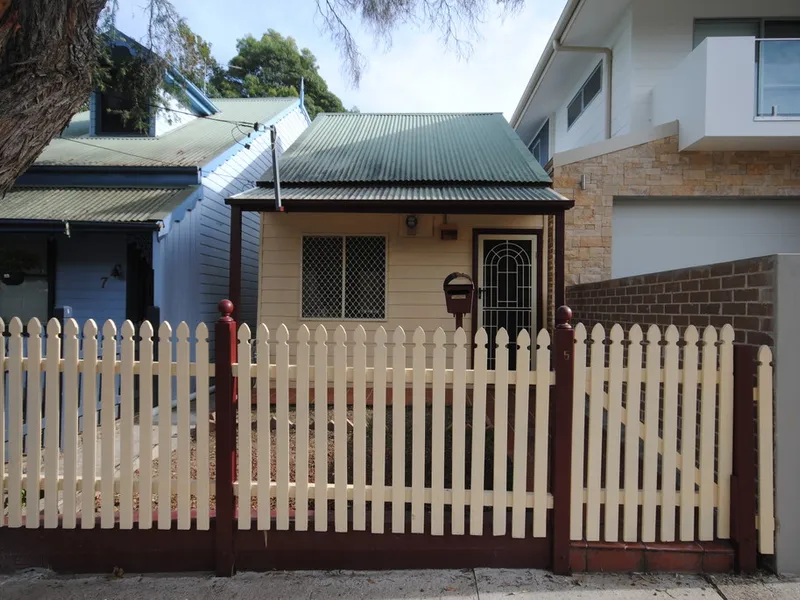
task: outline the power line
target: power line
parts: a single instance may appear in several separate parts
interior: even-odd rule
[[[146,160],[172,167],[176,166],[175,164],[160,160],[116,149],[104,147],[71,138],[60,138],[62,140],[101,150],[144,160]],[[252,187],[256,184],[257,180],[246,179],[238,176],[218,174],[215,171],[203,172],[201,168],[202,177],[206,177],[215,176],[221,179],[241,181]]]

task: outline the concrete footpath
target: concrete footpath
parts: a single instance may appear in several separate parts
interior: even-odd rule
[[[231,578],[217,578],[207,574],[170,575],[166,576],[125,574],[120,577],[109,576],[67,577],[40,570],[25,571],[9,576],[0,576],[0,596],[1,600],[76,599],[131,600],[135,599],[204,600],[232,598],[238,599],[304,600],[333,598],[391,600],[410,599],[481,600],[522,599],[559,600],[575,599],[618,600],[702,599],[717,600],[777,600],[800,599],[800,579],[781,579],[771,576],[744,578],[721,576],[628,574],[583,574],[570,577],[558,577],[544,571],[468,569],[445,571],[243,573]]]

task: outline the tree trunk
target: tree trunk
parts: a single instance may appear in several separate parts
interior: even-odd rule
[[[29,167],[53,137],[59,133],[88,98],[91,88],[91,78],[95,55],[95,32],[100,12],[107,0],[0,0],[0,197],[9,189],[17,177]]]

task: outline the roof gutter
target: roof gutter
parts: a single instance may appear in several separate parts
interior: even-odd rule
[[[605,99],[605,139],[611,139],[612,135],[612,86],[613,52],[609,47],[575,46],[563,45],[555,39],[552,44],[554,55],[558,52],[579,52],[604,55],[604,67],[603,71],[604,79],[603,83]]]
[[[519,125],[522,117],[527,110],[533,97],[539,88],[543,77],[549,69],[556,53],[553,47],[553,42],[561,43],[562,39],[569,29],[586,0],[568,0],[551,36],[535,69],[512,116],[510,124],[515,130]]]
[[[0,219],[0,230],[17,232],[38,233],[62,232],[68,235],[68,232],[75,230],[83,232],[141,231],[158,231],[162,226],[161,222],[148,221],[144,222],[99,222],[25,219]]]

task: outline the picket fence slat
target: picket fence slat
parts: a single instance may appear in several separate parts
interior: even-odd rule
[[[94,320],[90,319],[84,324],[83,333],[83,358],[81,374],[82,389],[81,394],[81,405],[83,409],[82,457],[82,481],[88,485],[81,492],[81,529],[87,529],[95,528],[96,512],[94,489],[97,478],[96,460],[97,428],[97,380],[96,369],[98,361],[98,343],[97,338],[98,328]],[[151,521],[150,512],[146,517],[146,522]],[[146,472],[150,473],[150,467],[148,463]]]
[[[619,503],[621,427],[622,415],[623,351],[622,342],[624,335],[622,328],[619,324],[615,324],[610,331],[608,393],[609,405],[607,414],[606,433],[606,476],[605,480],[606,500],[604,508],[605,528],[604,540],[608,542],[618,542],[619,518]]]
[[[381,325],[375,332],[374,370],[376,374],[373,392],[373,413],[372,417],[373,445],[372,476],[372,494],[371,509],[372,513],[371,534],[384,534],[385,524],[385,497],[386,467],[385,460],[375,459],[386,455],[386,382],[387,354],[386,346],[387,340],[387,332]]]
[[[720,338],[722,342],[719,349],[719,359],[721,376],[719,390],[719,412],[718,477],[719,497],[717,515],[717,536],[722,539],[730,539],[731,501],[730,481],[732,472],[733,448],[733,344],[735,335],[732,326],[726,325],[720,330]]]
[[[542,329],[537,336],[536,380],[535,414],[534,418],[535,426],[534,455],[534,483],[533,536],[537,538],[547,537],[547,492],[549,463],[548,444],[550,418],[549,414],[550,400],[550,337],[547,330]]]
[[[120,398],[120,455],[119,459],[120,485],[119,505],[120,521],[120,529],[131,529],[133,525],[133,461],[134,389],[133,365],[135,358],[134,328],[131,321],[126,320],[121,327],[120,353],[121,357]],[[66,356],[66,329],[65,331],[65,352]],[[65,454],[65,474],[66,472],[66,452]],[[179,387],[179,399],[182,392]],[[188,398],[188,389],[185,394]]]
[[[44,498],[44,527],[49,528],[56,528],[58,524],[58,493],[55,482],[58,477],[60,448],[59,443],[60,403],[60,380],[59,363],[61,355],[60,337],[61,331],[60,323],[53,318],[47,325],[47,341],[45,407],[45,422],[52,424],[45,429],[44,469],[45,475]]]
[[[585,326],[580,322],[575,328],[574,366],[573,409],[572,435],[570,532],[570,540],[577,541],[583,539],[584,513],[584,462],[585,440],[586,406],[586,362],[587,352],[586,339],[587,335]]]
[[[249,488],[252,478],[252,439],[251,406],[248,396],[251,390],[250,369],[251,354],[250,341],[251,332],[249,327],[245,322],[238,330],[238,346],[237,350],[238,360],[238,392],[237,409],[238,415],[237,458],[237,479],[240,485]],[[251,523],[251,515],[249,498],[239,497],[238,502],[237,526],[240,531],[250,529]]]
[[[681,497],[680,520],[680,541],[691,541],[694,537],[695,515],[695,509],[691,500],[694,496],[695,488],[694,477],[688,474],[694,474],[695,468],[697,418],[698,402],[698,348],[699,334],[695,326],[689,326],[684,333],[683,362],[683,371],[681,431],[680,493]]]
[[[392,431],[391,446],[392,462],[391,495],[392,533],[405,533],[405,500],[402,488],[398,483],[405,482],[405,411],[406,407],[405,398],[405,376],[406,350],[405,346],[406,336],[404,330],[398,326],[393,335],[392,359],[394,371],[399,376],[392,379]],[[403,401],[399,401],[402,397]]]
[[[657,514],[657,499],[659,424],[659,409],[660,385],[654,376],[660,367],[662,352],[660,344],[662,338],[660,330],[653,324],[647,331],[646,365],[647,381],[645,385],[645,428],[643,462],[643,480],[642,541],[651,543],[656,540]]]
[[[413,339],[412,362],[413,366],[412,387],[412,456],[411,460],[412,476],[411,521],[410,533],[423,533],[424,529],[425,450],[426,428],[425,424],[426,418],[426,383],[424,378],[426,351],[424,346],[426,338],[423,328],[419,327],[414,332]]]
[[[509,358],[508,354],[509,337],[507,331],[501,327],[496,334],[495,369],[496,380],[494,394],[494,416],[493,481],[494,501],[492,514],[493,518],[493,536],[505,535],[507,518],[506,513],[507,468],[508,404],[508,372]]]
[[[152,529],[152,455],[153,441],[152,437],[153,409],[153,329],[149,321],[144,321],[140,326],[139,359],[140,365],[139,388],[139,436],[140,440],[139,451],[139,484],[140,488],[139,499],[139,529]],[[200,502],[198,500],[198,523],[202,514]],[[86,429],[87,416],[84,412],[84,433]],[[198,465],[205,464],[198,453]],[[198,400],[198,414],[202,414],[200,408]],[[202,363],[198,355],[198,366]]]
[[[456,332],[454,338],[455,347],[454,351],[453,364],[455,375],[453,386],[453,397],[452,416],[453,414],[451,466],[453,500],[451,510],[451,530],[454,535],[463,535],[465,531],[465,511],[466,499],[465,478],[466,444],[465,434],[466,424],[466,385],[465,374],[467,363],[466,349],[467,337],[463,328],[459,328]]]
[[[672,325],[667,328],[664,336],[666,343],[664,350],[664,359],[666,374],[664,387],[663,430],[663,441],[664,445],[662,465],[661,488],[662,492],[661,511],[661,533],[660,538],[662,542],[670,542],[675,540],[676,479],[677,459],[678,396],[678,391],[680,372],[678,367],[679,363],[679,350],[677,344],[679,340],[679,334],[676,326]]]
[[[26,493],[25,516],[27,528],[36,528],[40,527],[39,510],[39,476],[42,468],[41,449],[41,427],[37,424],[41,423],[42,392],[40,384],[41,378],[42,338],[42,327],[38,319],[29,320],[27,353],[29,358],[34,359],[28,361],[27,374],[26,421],[28,425],[27,432],[26,454],[28,479],[26,483]],[[32,478],[30,474],[37,474]]]
[[[328,365],[327,332],[323,325],[319,325],[315,331],[315,454],[315,458],[327,456],[328,450],[328,405],[327,401],[328,393]],[[315,531],[327,531],[328,522],[327,497],[323,495],[321,487],[315,487],[314,503]],[[327,485],[328,477],[327,460],[315,460],[315,483]],[[326,398],[325,402],[316,401],[321,398]]]
[[[603,371],[605,356],[605,332],[602,326],[598,324],[592,328],[592,343],[590,353],[590,375],[591,381],[589,403],[589,423],[587,457],[587,484],[588,494],[586,512],[586,540],[591,541],[600,541],[600,505],[601,476],[603,413],[603,390],[604,380]]]
[[[446,351],[444,345],[446,341],[446,336],[442,328],[438,328],[434,334],[433,369],[433,382],[431,440],[432,449],[431,454],[432,471],[431,476],[431,535],[444,535],[444,472],[445,450],[445,384],[444,375],[446,364]]]
[[[276,332],[276,362],[278,367],[276,381],[277,400],[276,405],[276,481],[277,485],[276,504],[276,530],[288,530],[290,521],[288,489],[290,480],[289,415],[289,386],[288,377],[289,355],[289,333],[286,325],[281,325]],[[251,386],[248,378],[246,392],[249,397]],[[246,400],[248,416],[251,410],[250,402]],[[248,522],[250,518],[249,505],[246,510]]]
[[[775,553],[774,481],[773,466],[774,455],[773,418],[773,380],[772,353],[769,347],[763,346],[759,349],[758,356],[757,383],[758,389],[757,413],[758,433],[758,507],[759,533],[758,548],[761,553],[770,555]]]
[[[623,542],[637,542],[639,505],[638,501],[640,437],[639,433],[641,398],[642,366],[642,344],[643,336],[641,328],[636,324],[631,327],[628,334],[626,397],[625,439],[623,517]]]
[[[522,374],[523,383],[516,386],[515,393],[514,418],[513,459],[512,537],[521,539],[525,537],[525,528],[528,455],[529,391],[528,378],[524,376],[530,371],[530,336],[526,330],[522,330],[518,336],[517,341],[518,347],[516,361],[516,369],[518,374]],[[537,427],[536,434],[540,433]]]
[[[485,329],[481,328],[475,336],[474,364],[475,380],[473,391],[471,476],[470,483],[470,535],[477,536],[483,535],[483,523],[484,513],[482,501],[484,490],[485,436],[480,434],[486,430],[486,392],[487,350],[488,338]]]
[[[210,459],[209,412],[209,378],[208,369],[209,357],[208,328],[202,321],[197,327],[195,333],[196,344],[195,349],[195,358],[197,363],[196,390],[196,423],[195,430],[196,434],[197,482],[196,500],[197,522],[197,529],[202,531],[210,529],[210,475],[209,471]],[[152,381],[152,377],[148,377],[140,381],[140,390],[149,390]],[[141,350],[144,355],[146,350],[143,344]],[[149,407],[142,409],[149,412]]]
[[[334,335],[334,366],[335,370],[334,385],[334,475],[335,493],[334,506],[335,532],[346,532],[348,527],[347,484],[348,452],[347,407],[347,387],[344,375],[347,364],[347,335],[342,325],[336,328]]]
[[[698,538],[701,541],[712,541],[714,537],[714,488],[715,432],[717,386],[717,333],[715,328],[707,326],[703,334],[702,367],[702,386],[700,410],[700,498]]]
[[[269,341],[270,333],[267,325],[263,323],[258,326],[256,343],[257,371],[256,375],[257,413],[257,452],[259,457],[256,476],[258,484],[257,505],[257,529],[265,531],[269,530],[271,525],[271,516],[269,490],[267,483],[271,481],[270,465],[272,460],[271,453],[270,392],[270,379],[269,375],[270,353]]]
[[[191,522],[190,464],[190,402],[189,398],[190,388],[190,375],[189,371],[190,359],[190,331],[188,325],[184,322],[180,322],[176,332],[176,351],[178,367],[178,372],[176,380],[177,402],[177,493],[178,530],[189,530]]]
[[[172,354],[172,329],[168,322],[162,322],[158,331],[158,396],[159,415],[158,424],[158,444],[157,449],[160,468],[158,472],[158,506],[157,510],[158,530],[165,530],[171,527],[171,478],[170,469],[164,468],[171,463],[172,415],[171,405],[172,391],[172,373],[169,367]]]
[[[114,371],[117,353],[117,329],[113,321],[107,321],[103,324],[101,391],[101,527],[105,529],[113,528],[115,520],[114,475],[116,464],[116,384],[116,377]],[[164,468],[168,477],[170,470]],[[48,422],[58,422],[52,421],[48,418]]]
[[[295,502],[295,531],[306,531],[308,527],[308,515],[309,427],[309,404],[310,348],[309,343],[311,331],[303,324],[298,331],[297,338],[298,342],[297,349],[298,377],[296,391],[296,435],[295,476],[298,492]],[[268,416],[268,405],[263,408],[259,405],[259,421],[262,417],[262,410]]]
[[[354,498],[353,503],[353,529],[357,531],[366,531],[366,499],[365,495],[366,483],[366,356],[366,332],[360,324],[356,329],[354,335],[355,345],[353,362],[355,370],[353,397],[353,471]]]

